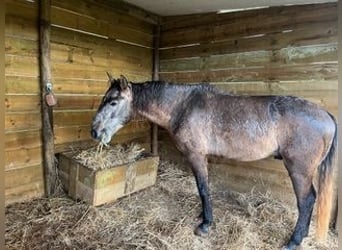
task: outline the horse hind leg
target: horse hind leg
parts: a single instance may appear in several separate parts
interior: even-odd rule
[[[287,164],[285,160],[285,165],[287,169],[292,182],[297,201],[298,216],[295,228],[292,235],[285,248],[286,249],[293,250],[297,248],[301,243],[304,237],[308,235],[312,213],[314,205],[316,198],[316,192],[312,184],[313,180],[314,168],[301,165]]]

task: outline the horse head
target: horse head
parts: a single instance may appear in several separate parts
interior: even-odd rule
[[[114,79],[107,71],[108,78],[109,88],[106,92],[103,98],[93,119],[91,127],[91,136],[95,139],[100,141],[105,144],[109,143],[113,135],[121,128],[131,119],[132,109],[132,102],[133,98],[132,93],[132,86],[122,74],[119,79]]]

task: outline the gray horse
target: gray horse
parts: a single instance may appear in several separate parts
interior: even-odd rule
[[[109,143],[113,135],[131,119],[135,112],[166,129],[174,140],[177,147],[187,158],[191,164],[202,203],[202,223],[194,230],[197,235],[204,236],[208,234],[209,228],[213,221],[212,208],[208,185],[207,156],[214,155],[241,161],[253,161],[273,155],[276,159],[282,159],[292,181],[297,200],[298,218],[293,234],[284,249],[295,249],[308,234],[313,208],[316,198],[316,191],[313,185],[313,179],[317,169],[319,174],[319,182],[317,212],[317,238],[324,238],[328,230],[332,197],[333,161],[337,144],[337,129],[336,122],[333,116],[315,104],[299,98],[290,96],[242,96],[226,94],[207,84],[183,85],[160,82],[131,83],[123,76],[119,79],[113,79],[108,73],[110,86],[105,94],[92,123],[91,134],[93,138],[104,143]]]

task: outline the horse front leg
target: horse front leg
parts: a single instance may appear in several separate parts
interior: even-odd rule
[[[200,215],[202,217],[202,221],[200,225],[195,229],[195,234],[199,236],[206,237],[209,232],[209,228],[213,221],[212,208],[212,204],[210,199],[209,188],[208,178],[207,161],[206,157],[201,155],[189,155],[188,158],[191,164],[193,173],[195,177],[199,195],[201,199],[202,205],[202,211]]]

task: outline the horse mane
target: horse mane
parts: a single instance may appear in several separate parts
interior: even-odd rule
[[[170,96],[166,96],[164,91],[168,91],[168,93],[174,93],[175,97],[178,95],[188,96],[192,93],[197,93],[195,94],[201,93],[205,94],[212,93],[219,93],[220,91],[214,86],[207,83],[186,84],[182,84],[163,81],[145,81],[147,82],[135,83],[131,83],[132,85],[133,96],[137,96],[140,98],[133,98],[133,102],[136,107],[141,107],[152,99],[157,101],[157,103],[165,102],[165,97],[173,98]]]

